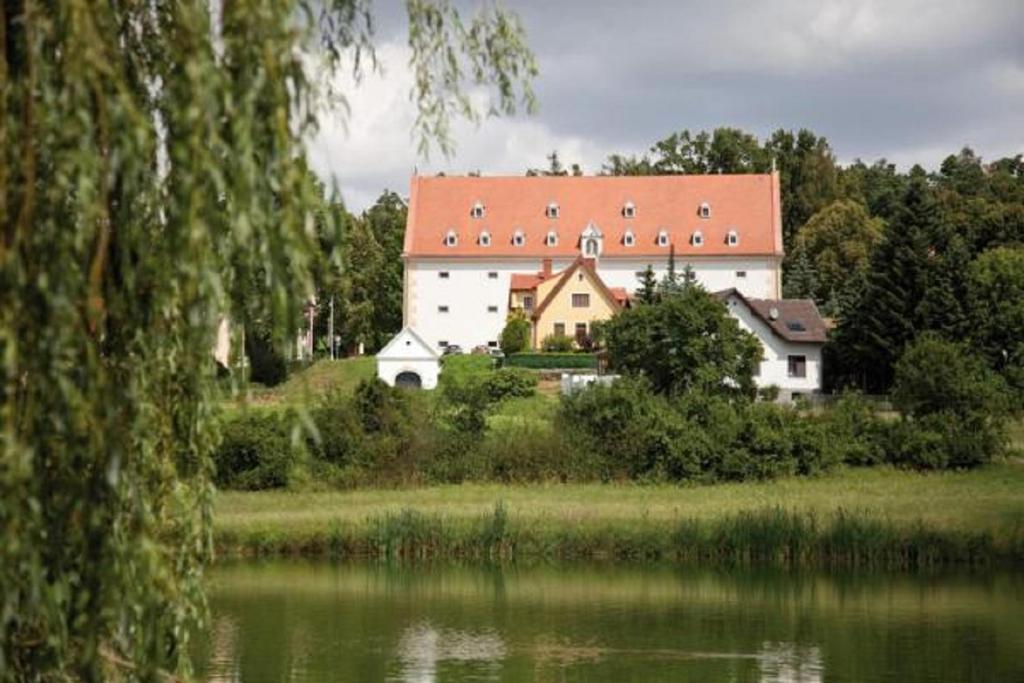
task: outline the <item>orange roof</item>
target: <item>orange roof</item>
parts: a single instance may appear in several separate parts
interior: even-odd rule
[[[511,280],[510,289],[515,291],[528,290],[533,290],[542,282],[546,280],[548,276],[546,276],[542,273],[528,274],[512,273]]]
[[[631,297],[626,288],[622,287],[611,287],[609,289],[617,301],[621,304],[623,304],[629,301]]]
[[[407,256],[546,257],[572,258],[579,254],[579,234],[592,222],[603,234],[603,256],[635,256],[668,255],[670,246],[657,246],[658,232],[665,230],[678,256],[723,255],[782,255],[781,211],[778,173],[767,174],[615,177],[435,177],[413,176],[404,251]],[[558,218],[548,218],[545,211],[552,202],[558,205]],[[692,245],[690,235],[699,230],[703,236],[703,246]],[[739,243],[731,247],[725,243],[728,232],[736,231]],[[625,218],[622,211],[628,202],[636,208],[634,218]],[[634,246],[625,246],[623,237],[628,229],[636,237]],[[544,240],[549,231],[557,233],[557,245],[547,246]],[[703,202],[710,206],[711,217],[702,219],[698,213]],[[471,211],[478,202],[483,206],[483,218],[474,218]],[[456,246],[446,246],[445,239],[450,230],[457,238]],[[484,230],[491,236],[490,246],[481,245],[479,237]],[[513,245],[513,237],[520,230],[525,238],[522,246]]]

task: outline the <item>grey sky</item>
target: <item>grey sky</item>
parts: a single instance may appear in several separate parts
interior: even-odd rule
[[[385,75],[371,78],[351,94],[347,131],[335,113],[311,148],[315,168],[337,180],[347,203],[355,211],[366,207],[385,186],[405,194],[414,165],[422,172],[522,173],[528,166],[543,166],[545,154],[556,147],[565,162],[580,161],[587,173],[597,172],[608,153],[643,153],[652,143],[678,130],[736,126],[762,136],[777,128],[809,128],[828,138],[841,161],[886,157],[904,167],[916,162],[933,168],[944,156],[967,144],[987,158],[1024,152],[1024,0],[948,0],[699,2],[519,0],[505,5],[519,13],[542,72],[535,84],[541,108],[535,116],[485,121],[478,130],[469,124],[456,126],[456,156],[418,160],[408,131],[415,113],[407,98],[409,79],[399,3],[381,2],[380,45]]]

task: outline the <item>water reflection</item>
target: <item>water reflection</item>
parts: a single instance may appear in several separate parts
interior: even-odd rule
[[[1024,613],[1024,581],[1016,575],[917,577],[902,575],[839,576],[750,572],[715,573],[664,568],[552,567],[501,570],[458,567],[402,567],[300,563],[250,563],[217,568],[211,588],[212,625],[196,652],[199,675],[213,681],[631,681],[725,680],[773,683],[820,683],[825,680],[932,681],[959,680],[1024,680],[1024,636],[1018,626]]]
[[[401,670],[392,680],[408,683],[430,683],[437,680],[438,662],[447,661],[469,662],[486,665],[499,663],[506,656],[506,648],[500,637],[493,633],[471,633],[454,629],[437,629],[428,620],[406,628],[398,645],[397,654],[401,664]],[[496,672],[500,669],[496,666],[486,667]]]

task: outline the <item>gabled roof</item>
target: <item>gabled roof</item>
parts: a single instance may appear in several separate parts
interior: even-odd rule
[[[595,284],[598,291],[613,308],[619,308],[623,305],[615,295],[605,284],[596,271],[596,264],[593,258],[578,257],[569,267],[554,275],[558,280],[546,297],[536,306],[531,315],[532,319],[537,320],[570,280],[573,274],[582,269],[586,272]]]
[[[807,343],[823,343],[827,341],[827,328],[813,300],[805,299],[755,299],[746,297],[737,289],[731,288],[726,290],[715,292],[714,296],[725,302],[732,295],[742,302],[760,319],[764,322],[775,335],[787,341]]]
[[[463,177],[412,177],[404,250],[405,256],[570,258],[579,254],[579,237],[590,224],[603,234],[602,257],[646,257],[668,255],[668,246],[657,246],[657,233],[666,231],[679,256],[776,255],[783,254],[779,175],[773,174],[608,177]],[[548,218],[545,211],[551,202],[559,204],[559,218]],[[725,236],[733,230],[739,234],[739,244],[729,247]],[[451,230],[458,237],[455,246],[445,246],[444,236]],[[703,234],[703,246],[694,246],[689,238],[698,230]],[[701,218],[698,211],[705,202],[712,208],[710,218]],[[547,246],[544,237],[552,230],[559,236],[556,244]],[[634,246],[625,246],[623,236],[628,229],[635,237]],[[472,218],[472,208],[479,202],[484,210],[482,218]],[[628,202],[635,207],[635,217],[626,218],[623,209]],[[514,245],[512,237],[519,230],[526,238],[521,246]],[[490,235],[490,246],[480,245],[478,236],[485,231]]]
[[[426,358],[439,359],[440,355],[428,344],[410,327],[406,326],[398,333],[378,352],[377,357],[386,359],[419,360]]]
[[[511,275],[510,289],[513,291],[533,290],[541,283],[553,276],[538,272],[539,273],[525,274],[515,273]]]

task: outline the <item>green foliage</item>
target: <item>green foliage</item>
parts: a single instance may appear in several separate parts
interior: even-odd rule
[[[214,459],[215,471],[214,480],[218,487],[240,489],[266,489],[286,487],[298,457],[298,449],[291,443],[290,432],[294,419],[290,414],[273,411],[249,411],[226,420],[222,432],[222,439],[215,453]]]
[[[98,3],[63,0],[49,4],[5,4],[0,62],[0,292],[0,387],[1,460],[0,477],[0,678],[7,680],[149,680],[189,678],[190,637],[203,622],[202,568],[210,556],[212,450],[216,441],[214,367],[209,357],[218,323],[226,316],[283,344],[294,334],[298,310],[312,293],[318,252],[317,211],[321,205],[303,156],[321,99],[313,96],[310,68],[332,84],[331,68],[372,63],[371,14],[365,3],[254,2]],[[465,23],[449,0],[418,0],[407,5],[419,138],[447,143],[451,114],[475,115],[480,87],[494,84],[495,99],[483,111],[511,111],[518,103],[533,104],[528,82],[537,71],[517,20],[494,6]]]
[[[274,339],[269,334],[250,331],[245,337],[246,355],[249,362],[249,373],[247,380],[269,386],[275,386],[285,381],[288,374],[288,364],[282,352],[275,346]]]
[[[531,324],[522,313],[517,312],[509,316],[506,324],[501,333],[500,340],[500,346],[503,352],[508,355],[526,350],[530,346]]]
[[[485,391],[490,401],[496,403],[509,398],[522,398],[534,396],[538,380],[536,373],[523,368],[507,367],[498,369],[489,374],[483,382]]]
[[[1001,247],[982,253],[969,267],[968,296],[971,323],[969,336],[973,347],[985,358],[989,366],[999,371],[1016,391],[1018,403],[1024,399],[1024,248]]]
[[[621,372],[644,376],[657,392],[680,392],[695,389],[714,394],[738,391],[753,394],[752,373],[762,354],[761,345],[753,335],[741,329],[722,303],[698,286],[683,288],[677,295],[665,297],[657,303],[638,306],[618,312],[606,325],[607,347],[613,366]]]
[[[654,303],[658,297],[658,283],[652,265],[648,264],[643,272],[640,282],[640,287],[637,291],[637,302],[647,304]]]
[[[354,404],[364,430],[369,433],[385,433],[392,434],[403,430],[409,419],[407,398],[403,390],[389,386],[376,377],[370,380],[361,381],[354,391]]]
[[[876,408],[866,401],[860,394],[853,392],[845,392],[823,415],[822,420],[833,447],[837,449],[841,460],[847,464],[860,466],[875,465],[886,461],[889,435],[886,425],[877,415]]]
[[[544,337],[541,343],[541,349],[547,353],[567,353],[573,351],[574,342],[573,338],[565,334],[559,334],[553,333]]]
[[[644,381],[624,377],[610,386],[593,386],[564,398],[556,423],[580,452],[595,454],[602,478],[653,479],[667,481],[764,479],[796,474],[811,475],[831,469],[841,461],[843,455],[830,440],[824,421],[804,416],[792,409],[768,403],[735,402],[694,392],[676,398],[654,393]]]
[[[791,259],[793,264],[786,276],[787,289],[795,280],[799,280],[803,271],[813,271],[813,280],[801,281],[799,296],[812,298],[823,304],[832,291],[843,291],[849,278],[867,267],[870,252],[883,234],[884,222],[869,215],[861,203],[850,200],[840,200],[832,203],[813,215],[797,234]]]
[[[940,468],[949,467],[958,468],[978,466],[1003,453],[1006,445],[1006,419],[1008,404],[1004,382],[964,345],[947,342],[932,335],[925,335],[908,347],[896,366],[892,400],[905,422],[895,431],[891,457],[896,461],[919,467]]]
[[[506,366],[539,369],[597,369],[597,356],[589,353],[521,353],[512,355],[506,358]]]

